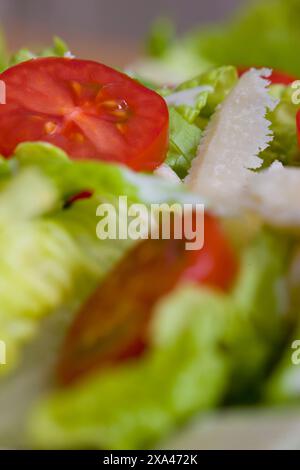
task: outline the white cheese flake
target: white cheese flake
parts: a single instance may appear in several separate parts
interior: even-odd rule
[[[252,69],[241,77],[238,83],[217,110],[206,129],[205,134],[200,144],[197,156],[193,161],[191,169],[186,181],[191,190],[195,191],[208,201],[211,207],[218,213],[233,214],[238,213],[243,205],[247,203],[247,188],[250,181],[256,174],[248,169],[255,169],[261,166],[262,161],[258,156],[260,152],[266,148],[272,139],[270,128],[270,123],[266,118],[267,111],[275,108],[277,101],[268,94],[269,81],[265,79],[272,73],[267,69]]]
[[[254,212],[260,215],[262,219],[275,226],[288,227],[300,227],[300,168],[284,167],[281,162],[276,161],[269,168],[258,173],[255,173],[249,184],[248,191],[248,198],[247,207]]]
[[[182,183],[181,179],[178,176],[168,165],[164,163],[160,166],[154,171],[154,174],[163,178],[168,181],[176,183]]]

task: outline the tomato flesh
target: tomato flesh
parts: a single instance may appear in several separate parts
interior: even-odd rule
[[[6,84],[6,104],[0,106],[0,153],[6,157],[12,155],[16,146],[22,141],[45,141],[61,147],[73,159],[96,159],[122,163],[138,171],[152,171],[164,161],[168,145],[168,109],[166,103],[159,95],[123,74],[97,62],[65,58],[40,58],[21,63],[3,72],[0,77]]]
[[[186,251],[186,239],[171,239],[145,240],[136,245],[119,263],[106,279],[98,287],[76,317],[65,340],[57,370],[59,384],[66,385],[79,379],[92,371],[107,367],[131,357],[135,357],[144,352],[147,347],[147,331],[153,310],[157,302],[181,282],[192,281],[201,284],[206,284],[227,291],[231,286],[237,270],[236,260],[226,239],[218,223],[213,217],[205,215],[205,243],[203,249],[196,251]]]

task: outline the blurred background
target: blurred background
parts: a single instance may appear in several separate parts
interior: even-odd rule
[[[182,33],[201,23],[207,23],[226,18],[244,0],[96,0],[21,0],[0,0],[0,15],[2,27],[6,33],[10,49],[14,50],[20,47],[47,45],[54,34],[59,36],[68,42],[76,55],[100,60],[115,66],[122,66],[135,58],[140,51],[140,45],[149,28],[155,19],[161,16],[166,16],[173,19],[178,28],[178,32]]]

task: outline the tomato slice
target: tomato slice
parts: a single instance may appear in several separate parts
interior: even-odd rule
[[[186,251],[186,239],[150,239],[142,241],[129,252],[101,284],[82,308],[72,325],[64,343],[57,370],[57,377],[60,385],[66,385],[79,379],[92,371],[101,369],[142,353],[147,347],[147,330],[155,304],[180,282],[192,281],[201,284],[207,284],[223,290],[229,289],[235,276],[237,268],[236,260],[226,239],[218,223],[213,217],[205,215],[205,243],[203,249],[196,251]]]
[[[277,84],[288,85],[292,83],[296,80],[294,77],[292,77],[285,73],[275,70],[273,70],[271,76],[267,79],[270,80],[272,84]],[[238,70],[239,77],[241,76],[251,68],[247,67],[239,67]]]
[[[24,62],[8,69],[0,75],[0,79],[6,83],[6,104],[0,107],[0,154],[9,157],[20,142],[27,141],[45,141],[60,147],[75,159],[96,159],[122,163],[138,171],[152,171],[164,161],[168,144],[168,109],[166,103],[158,94],[125,75],[105,65],[92,61],[63,58],[40,58]]]

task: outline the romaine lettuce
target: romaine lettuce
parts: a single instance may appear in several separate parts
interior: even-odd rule
[[[170,77],[182,80],[202,72],[213,66],[220,66],[226,64],[249,67],[270,67],[290,74],[299,79],[300,73],[300,60],[295,52],[299,49],[300,35],[298,19],[300,14],[300,0],[255,0],[247,3],[231,20],[218,24],[204,26],[182,38],[171,42],[171,35],[163,45],[163,54],[158,57],[156,51],[162,47],[162,39],[160,46],[148,49],[154,59],[170,72]],[[147,73],[149,68],[146,61],[143,69]],[[157,43],[159,36],[153,32]],[[143,72],[141,65],[138,71]]]
[[[283,165],[292,166],[300,166],[300,153],[297,136],[296,115],[300,108],[300,104],[293,104],[293,94],[295,91],[291,86],[277,85],[270,86],[271,93],[279,99],[279,102],[275,109],[271,112],[267,116],[271,123],[271,129],[274,137],[270,144],[260,155],[263,160],[262,169],[268,167],[276,160],[281,161]]]
[[[97,238],[96,227],[99,220],[96,215],[96,209],[101,202],[111,202],[118,210],[118,196],[128,196],[128,205],[137,202],[149,203],[156,202],[193,201],[180,185],[169,184],[159,177],[134,173],[124,167],[98,162],[72,162],[61,149],[44,143],[23,143],[16,149],[15,156],[8,160],[0,162],[0,221],[1,231],[0,264],[1,275],[0,290],[0,337],[6,340],[10,358],[8,367],[0,368],[5,373],[16,366],[21,346],[35,334],[38,328],[40,318],[50,313],[71,299],[80,300],[93,289],[95,284],[113,265],[134,241],[128,240],[101,240]],[[78,201],[67,208],[65,204],[70,196],[75,195],[86,188],[94,193],[89,199]]]
[[[53,39],[53,46],[44,49],[38,53],[35,53],[28,49],[23,48],[16,52],[10,59],[7,65],[8,67],[16,65],[21,62],[26,61],[38,57],[64,57],[67,52],[68,54],[69,49],[66,43],[59,37],[55,36]]]
[[[134,359],[93,375],[73,387],[58,390],[36,408],[30,422],[31,442],[40,447],[81,448],[149,448],[189,417],[196,413],[220,405],[224,400],[247,401],[257,399],[278,339],[278,332],[285,322],[285,307],[279,308],[277,303],[281,291],[280,282],[288,266],[287,248],[275,234],[263,233],[253,241],[243,257],[239,278],[232,293],[224,294],[198,286],[180,286],[172,293],[158,303],[154,311],[150,331],[150,345],[147,353],[139,359]]]
[[[180,178],[184,178],[187,174],[191,166],[191,162],[195,156],[204,130],[210,118],[218,106],[225,98],[229,93],[237,82],[238,78],[235,67],[223,67],[212,69],[196,77],[181,84],[173,90],[162,90],[167,99],[173,94],[187,90],[197,89],[202,86],[204,91],[200,91],[195,98],[194,104],[182,104],[169,107],[170,117],[170,138],[169,151],[167,156],[166,163],[177,173]]]

